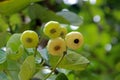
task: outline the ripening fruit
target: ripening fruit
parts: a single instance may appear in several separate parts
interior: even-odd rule
[[[39,41],[39,39],[37,33],[31,30],[27,30],[23,32],[20,38],[21,41],[24,46],[24,47],[29,48],[33,48],[37,46]]]
[[[65,27],[61,27],[61,30],[60,37],[65,38],[65,36],[67,33],[67,29]]]
[[[61,28],[59,23],[55,21],[49,21],[49,22],[45,24],[45,26],[43,30],[45,34],[46,35],[51,38],[55,38],[59,37],[60,33],[60,30]]]
[[[47,45],[47,49],[50,54],[53,55],[61,55],[65,52],[63,51],[66,51],[66,45],[64,39],[63,39],[59,37],[58,38],[52,39],[49,40]]]
[[[65,37],[65,41],[68,48],[75,50],[79,48],[80,48],[83,43],[83,37],[81,33],[76,31],[75,31],[68,33]]]

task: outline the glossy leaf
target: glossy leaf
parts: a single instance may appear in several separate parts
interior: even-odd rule
[[[7,56],[5,52],[4,51],[0,49],[0,64],[4,63],[6,60]]]
[[[5,32],[0,32],[0,47],[4,47],[5,46],[10,35],[9,33]]]
[[[18,51],[17,52],[13,52],[9,50],[8,51],[9,55],[8,53],[8,58],[12,60],[17,60],[23,55],[24,51],[24,47],[21,45],[18,49]],[[11,54],[12,53],[14,54]]]
[[[78,26],[82,23],[82,19],[76,14],[72,12],[68,11],[63,11],[59,12],[56,14],[62,16],[66,19],[73,25]]]
[[[35,71],[35,60],[34,56],[28,56],[23,63],[20,70],[19,75],[19,80],[30,80],[30,79],[33,75]]]
[[[0,14],[7,15],[9,15],[20,11],[21,10],[22,10],[30,4],[30,3],[38,1],[39,0],[23,0],[25,1],[21,0],[3,0],[5,1],[1,1],[0,4]],[[17,4],[18,3],[20,4]]]
[[[7,76],[4,72],[0,72],[0,80],[8,80]]]
[[[8,72],[10,75],[12,79],[13,80],[20,80],[18,78],[19,68],[20,70],[20,65],[18,61],[16,61],[8,59],[7,62],[7,68]],[[10,79],[9,78],[9,80],[10,80]]]
[[[18,33],[14,34],[13,34],[8,41],[6,47],[8,48],[6,49],[11,49],[12,52],[17,52],[18,49],[21,44],[20,39],[21,34],[16,34]]]
[[[5,63],[0,64],[0,71],[1,71],[7,68],[7,62],[3,62]]]
[[[6,46],[7,48],[6,54],[7,53],[8,54],[8,58],[14,60],[16,60],[20,58],[24,52],[24,49],[22,45],[21,46],[20,37],[21,34],[13,34],[8,41]]]
[[[0,31],[1,33],[0,34],[4,32],[6,32],[7,28],[8,28],[8,24],[4,21],[3,17],[0,15]]]
[[[75,70],[84,70],[87,66],[89,64],[89,60],[81,55],[77,53],[72,51],[68,51],[66,55],[62,61],[59,65],[58,67],[66,69]],[[54,56],[50,56],[50,62],[53,67],[55,66],[59,58],[59,57]]]
[[[35,5],[32,5],[28,8],[29,10],[28,9],[30,17],[33,19],[39,19],[43,22],[47,22],[51,20],[53,21],[57,21],[63,23],[69,23],[66,19],[62,17],[57,15],[53,12],[49,10],[48,10],[45,8],[37,4],[33,4]]]

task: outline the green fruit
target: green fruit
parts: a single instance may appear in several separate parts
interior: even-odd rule
[[[47,47],[48,52],[52,55],[62,55],[65,50],[66,52],[66,45],[64,39],[63,39],[59,37],[58,38],[52,39],[51,38],[48,42]]]
[[[37,46],[39,41],[39,37],[38,37],[37,33],[31,30],[27,30],[23,32],[20,38],[21,41],[25,48],[33,48]]]
[[[55,21],[49,21],[49,22],[45,24],[45,26],[43,30],[45,35],[46,35],[50,38],[56,38],[60,36],[60,30],[61,28],[59,23]]]
[[[80,48],[82,46],[84,39],[83,41],[83,37],[81,33],[76,31],[75,31],[68,33],[65,37],[65,41],[68,48],[75,50]]]

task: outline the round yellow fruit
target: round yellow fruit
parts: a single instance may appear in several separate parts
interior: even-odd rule
[[[55,38],[59,37],[60,33],[60,30],[61,28],[59,23],[55,21],[49,21],[49,22],[45,24],[43,31],[45,35],[46,35],[50,38]]]
[[[37,46],[38,45],[39,39],[38,35],[35,31],[29,30],[27,30],[23,32],[20,38],[21,42],[25,48],[33,48]]]
[[[52,39],[49,40],[47,45],[47,49],[50,54],[53,55],[62,55],[66,50],[66,45],[64,39],[63,39],[59,37],[58,38]]]
[[[83,41],[83,36],[80,32],[74,31],[73,31],[69,33],[65,36],[65,40],[67,47],[74,50],[78,49],[82,46],[84,39]]]

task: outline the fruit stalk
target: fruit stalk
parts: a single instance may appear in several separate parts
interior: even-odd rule
[[[61,62],[66,54],[68,52],[65,51],[61,57],[59,59],[57,63],[50,73],[45,77],[46,78],[42,80],[45,80],[50,77],[57,67]]]

